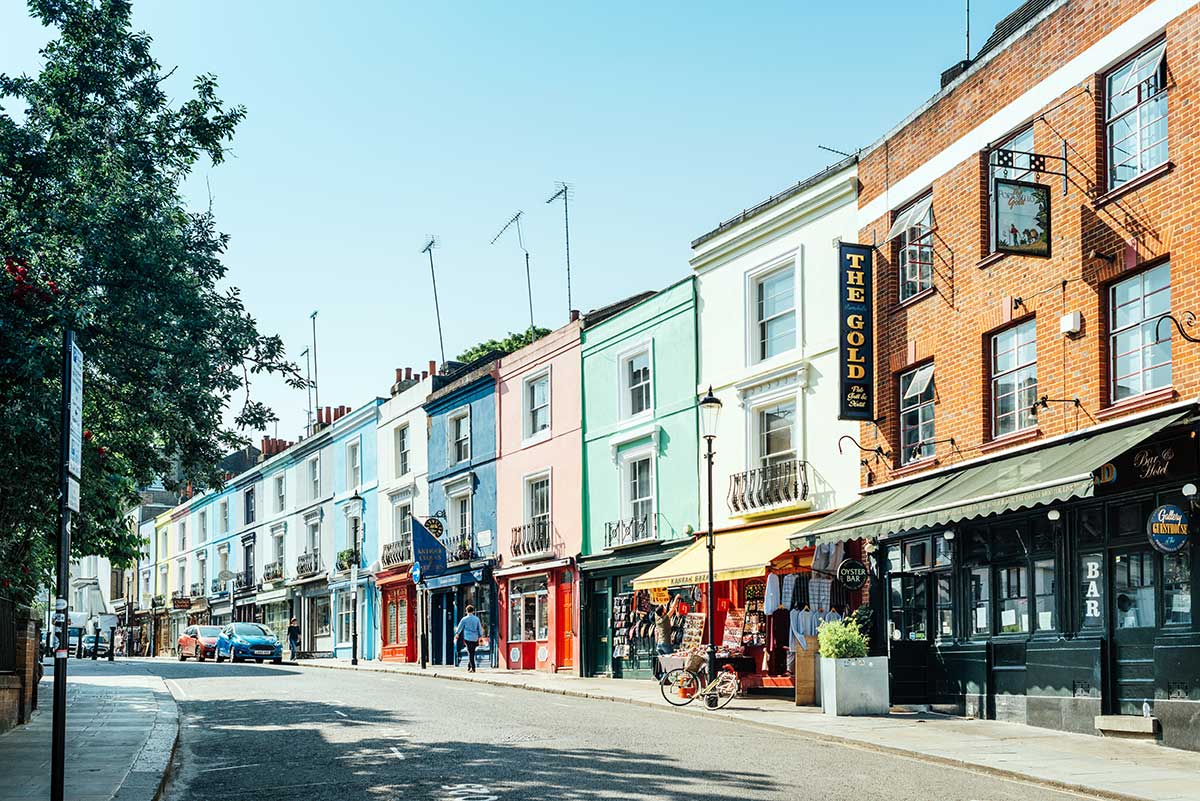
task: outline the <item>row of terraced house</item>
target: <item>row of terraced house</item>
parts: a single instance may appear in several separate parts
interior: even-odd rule
[[[890,656],[892,700],[1070,730],[1156,736],[1169,744],[1200,748],[1200,630],[1192,587],[1198,577],[1190,535],[1163,537],[1152,521],[1195,514],[1200,357],[1188,313],[1200,307],[1196,202],[1200,176],[1195,98],[1200,9],[1185,0],[1029,0],[1002,21],[974,58],[949,67],[934,97],[869,147],[737,215],[693,241],[689,274],[677,283],[580,314],[518,352],[395,372],[388,392],[354,408],[326,408],[298,443],[265,440],[258,464],[144,524],[150,550],[136,571],[134,601],[166,650],[189,621],[257,620],[279,631],[298,617],[307,654],[348,657],[356,595],[360,658],[455,664],[461,657],[452,630],[470,604],[483,618],[486,665],[629,678],[649,677],[655,648],[645,612],[660,605],[713,615],[752,690],[791,687],[795,648],[778,611],[803,606],[824,615],[871,608],[872,651]],[[870,300],[865,318],[849,316],[839,277],[846,243],[865,245],[869,278],[855,300]],[[447,571],[413,582],[413,522],[439,532],[449,560]],[[708,508],[714,515],[716,591],[706,597]],[[836,568],[845,560],[862,561],[870,575],[865,587],[841,581]],[[715,430],[705,429],[698,404],[710,391],[723,405]],[[857,408],[846,414],[847,386],[866,372]]]

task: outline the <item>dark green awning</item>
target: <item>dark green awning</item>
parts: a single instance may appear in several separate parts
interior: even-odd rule
[[[1191,415],[1190,411],[1177,412],[1094,433],[1039,449],[981,462],[957,471],[940,474],[867,494],[856,502],[832,514],[791,540],[793,549],[822,542],[864,538],[877,538],[902,531],[933,527],[1094,494],[1093,471],[1159,431]]]

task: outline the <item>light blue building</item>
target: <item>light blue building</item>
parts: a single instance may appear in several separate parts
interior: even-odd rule
[[[377,428],[380,407],[386,399],[376,398],[357,409],[337,419],[332,427],[333,497],[333,535],[334,551],[329,578],[334,613],[333,628],[333,651],[336,658],[350,658],[352,649],[353,600],[352,567],[356,539],[358,543],[357,593],[358,597],[358,658],[363,659],[378,659],[379,621],[376,590],[370,568],[378,562],[379,550]]]
[[[429,417],[428,459],[429,503],[430,514],[445,529],[440,537],[448,552],[448,571],[439,576],[425,578],[422,585],[429,591],[427,605],[430,660],[435,664],[454,664],[465,658],[465,649],[458,653],[453,632],[467,605],[473,606],[483,625],[486,641],[476,655],[481,665],[494,665],[493,648],[496,638],[496,592],[491,570],[495,560],[497,426],[495,394],[498,354],[490,354],[440,375],[424,407]]]

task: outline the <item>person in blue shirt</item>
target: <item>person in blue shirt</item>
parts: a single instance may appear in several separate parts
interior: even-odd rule
[[[475,654],[479,642],[483,635],[482,625],[472,605],[467,605],[466,614],[459,622],[455,631],[456,640],[461,637],[464,642],[468,652],[468,672],[476,672]]]

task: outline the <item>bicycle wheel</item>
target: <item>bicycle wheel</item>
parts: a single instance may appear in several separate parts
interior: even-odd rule
[[[740,686],[736,674],[725,671],[723,671],[716,682],[713,690],[717,697],[717,704],[715,708],[720,709],[727,705],[738,693]]]
[[[665,674],[660,683],[660,690],[665,700],[673,706],[684,706],[690,703],[700,692],[702,686],[700,678],[695,673],[682,668],[676,668]]]

